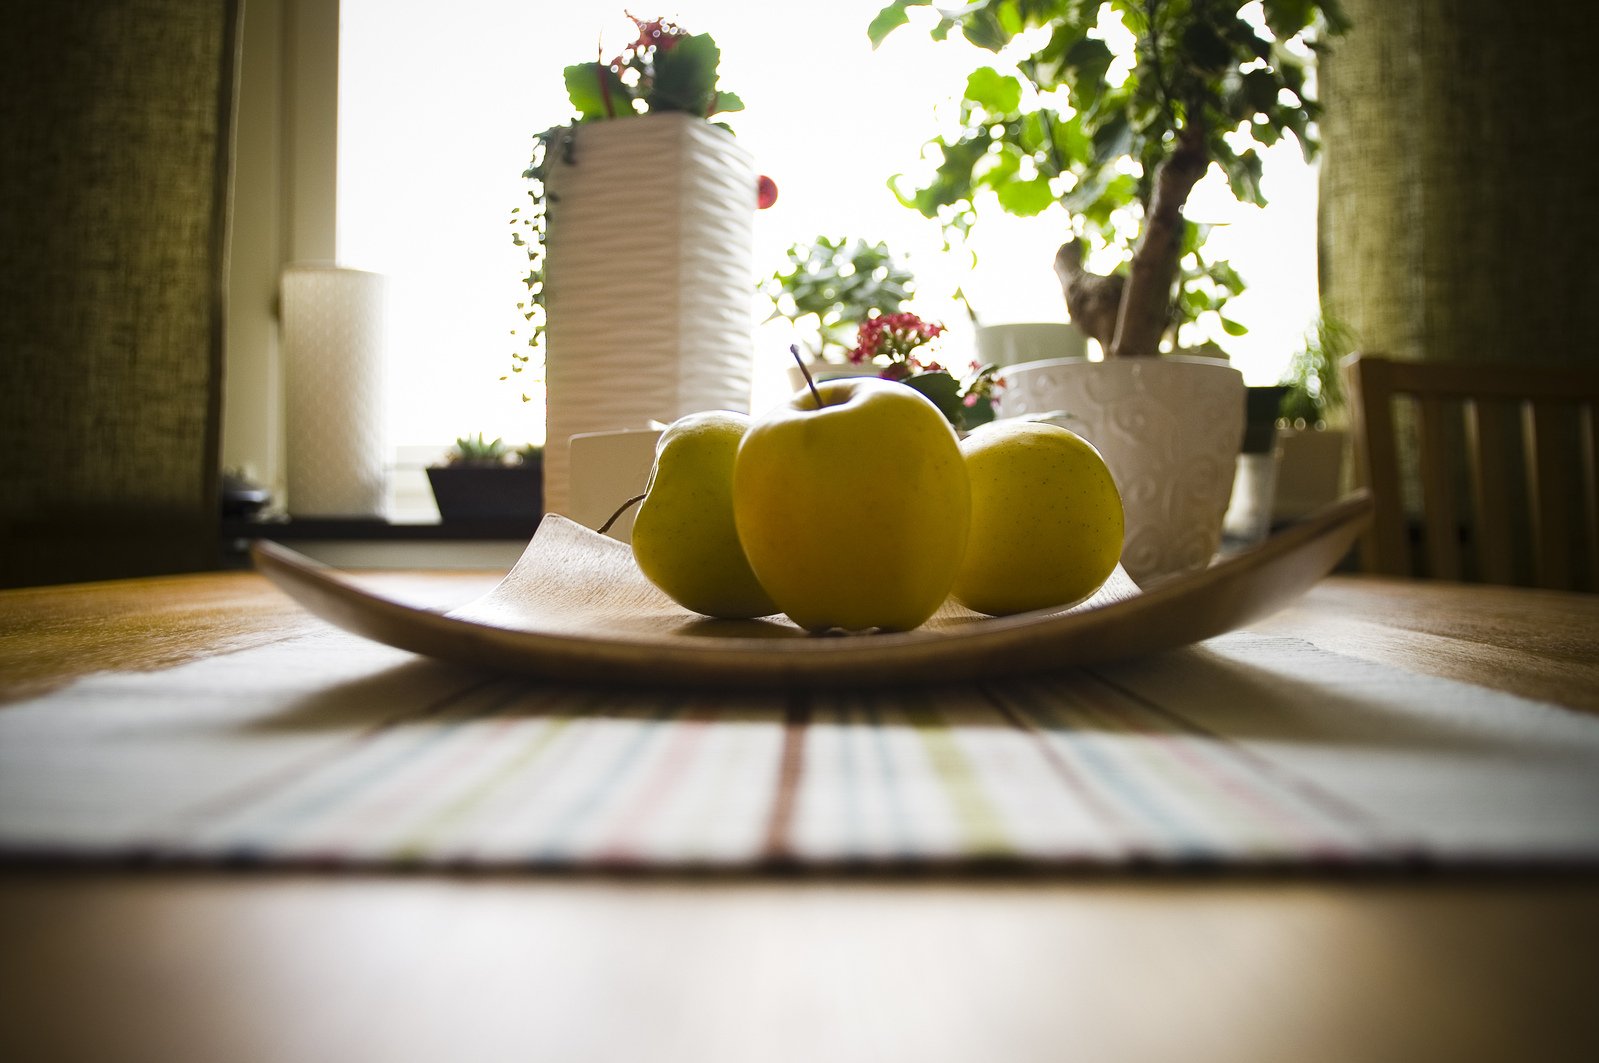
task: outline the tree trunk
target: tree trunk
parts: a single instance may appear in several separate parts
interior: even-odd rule
[[[1209,163],[1202,129],[1192,123],[1179,132],[1174,152],[1157,167],[1154,193],[1134,255],[1120,309],[1114,341],[1106,353],[1108,357],[1156,356],[1169,316],[1173,285],[1177,277],[1183,224],[1183,210],[1191,190],[1204,173]]]
[[[1106,355],[1111,351],[1126,279],[1120,275],[1103,276],[1083,269],[1083,252],[1080,242],[1074,240],[1064,244],[1058,249],[1054,263],[1054,269],[1061,284],[1070,320],[1082,332],[1099,343]]]

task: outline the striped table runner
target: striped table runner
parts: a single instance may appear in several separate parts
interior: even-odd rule
[[[1599,848],[1599,722],[1546,705],[1326,654],[1300,642],[1236,635],[1145,662],[1048,678],[895,692],[663,695],[554,686],[455,669],[333,633],[150,674],[94,677],[38,700],[0,709],[0,854],[311,864],[585,868],[1302,866],[1594,861]]]

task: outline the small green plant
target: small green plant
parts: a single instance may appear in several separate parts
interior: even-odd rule
[[[543,444],[528,443],[516,449],[515,456],[516,463],[525,466],[529,466],[542,463],[544,451]]]
[[[874,314],[896,314],[913,293],[914,278],[910,270],[891,253],[886,243],[821,235],[808,243],[795,243],[786,252],[787,264],[764,281],[763,290],[775,305],[770,319],[787,318],[795,324],[805,353],[815,360],[842,361],[854,346],[856,325]]]
[[[572,159],[578,128],[587,123],[652,113],[688,113],[709,119],[712,115],[743,110],[739,97],[718,87],[719,48],[709,34],[693,34],[663,19],[642,20],[630,15],[639,35],[611,61],[587,62],[565,67],[563,76],[575,117],[534,135],[530,164],[522,174],[527,183],[525,207],[512,208],[512,243],[525,251],[528,272],[521,278],[528,296],[516,305],[527,325],[511,333],[527,337],[519,349],[513,350],[507,380],[530,369],[535,355],[541,353],[547,319],[545,305],[545,251],[550,205],[545,184],[553,158]]]
[[[507,465],[512,453],[510,447],[499,437],[488,441],[483,433],[479,433],[475,438],[470,436],[458,438],[446,456],[447,464],[454,466],[471,466],[478,467]]]

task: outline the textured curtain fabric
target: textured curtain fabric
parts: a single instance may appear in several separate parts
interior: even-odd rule
[[[0,587],[191,570],[214,566],[218,553],[218,450],[230,141],[238,26],[238,0],[4,0],[0,53],[0,454]]]
[[[1323,300],[1326,311],[1351,327],[1360,346],[1406,360],[1592,362],[1599,354],[1591,338],[1593,308],[1599,304],[1599,214],[1593,203],[1599,184],[1591,162],[1593,131],[1599,124],[1599,99],[1589,82],[1594,43],[1599,37],[1599,7],[1583,0],[1509,6],[1496,0],[1343,0],[1353,25],[1320,66],[1324,142],[1321,226]]]

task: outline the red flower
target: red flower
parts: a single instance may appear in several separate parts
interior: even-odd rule
[[[900,312],[870,317],[859,326],[857,346],[850,354],[850,360],[857,364],[871,360],[879,355],[887,356],[891,362],[903,362],[913,369],[937,368],[936,363],[921,364],[910,353],[943,333],[943,326],[923,321],[914,313]]]

